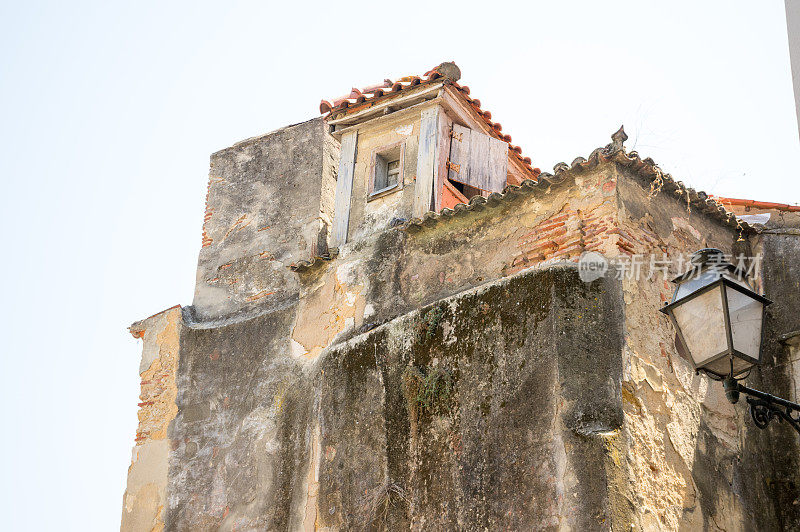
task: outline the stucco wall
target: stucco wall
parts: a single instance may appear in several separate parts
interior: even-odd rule
[[[335,160],[330,154],[337,146],[325,141],[324,124],[320,118],[281,129],[266,135],[244,141],[212,155],[202,245],[198,260],[197,279],[193,307],[197,319],[208,320],[232,314],[251,311],[264,303],[275,305],[296,299],[298,287],[296,277],[287,270],[288,264],[313,257],[324,243],[324,221],[330,217],[330,200],[321,194],[333,194],[331,167]]]
[[[123,502],[121,531],[163,530],[164,511],[166,506],[168,477],[168,461],[171,444],[168,432],[169,426],[178,411],[176,397],[178,392],[176,381],[179,352],[179,339],[182,323],[180,308],[174,307],[133,325],[130,330],[134,337],[144,340],[140,368],[141,390],[138,416],[139,420]]]
[[[393,219],[406,219],[410,218],[413,201],[415,184],[420,117],[418,113],[382,121],[374,126],[359,129],[348,233],[348,241],[359,240],[372,233],[385,230]],[[372,158],[375,151],[383,147],[400,143],[405,145],[403,161],[402,186],[395,191],[381,197],[368,201]]]

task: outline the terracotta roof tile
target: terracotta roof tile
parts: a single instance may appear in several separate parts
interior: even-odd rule
[[[349,95],[336,98],[331,101],[325,100],[320,101],[320,114],[328,115],[328,118],[357,111],[364,107],[373,105],[380,98],[399,93],[406,89],[421,85],[432,84],[438,80],[442,80],[457,90],[458,94],[469,104],[491,129],[493,135],[509,144],[510,155],[523,165],[534,179],[541,171],[537,168],[533,168],[531,157],[523,157],[521,147],[510,145],[512,139],[510,135],[501,133],[503,125],[492,121],[492,113],[481,109],[481,100],[470,98],[470,87],[461,85],[456,81],[460,75],[460,71],[454,63],[443,63],[427,72],[422,76],[404,76],[393,82],[386,78],[383,84],[374,85],[360,89],[353,88]]]
[[[570,165],[563,162],[556,164],[552,173],[542,172],[538,180],[526,179],[519,185],[508,185],[501,193],[493,192],[488,197],[474,196],[466,203],[457,203],[451,208],[443,208],[439,214],[429,210],[422,218],[414,218],[404,223],[394,226],[393,230],[403,230],[411,233],[415,233],[462,216],[508,203],[523,196],[548,194],[552,187],[558,187],[566,181],[569,175],[573,175],[594,167],[603,162],[614,162],[629,169],[648,186],[657,193],[669,194],[688,202],[692,209],[744,234],[753,234],[757,230],[745,222],[738,219],[734,213],[728,211],[719,200],[730,200],[725,198],[714,198],[702,191],[698,192],[673,179],[671,175],[663,172],[651,158],[641,159],[636,151],[626,152],[622,144],[627,137],[621,127],[611,144],[595,149],[588,158],[576,157]],[[290,266],[290,270],[301,273],[314,269],[336,258],[338,254],[338,248],[331,248],[328,254],[314,257],[311,261],[302,260]],[[732,201],[751,202],[753,200],[734,200]],[[785,205],[753,202],[768,205]],[[793,210],[800,208],[786,205]],[[618,141],[620,133],[623,140]]]
[[[732,228],[737,228],[744,233],[753,233],[755,229],[726,210],[723,204],[702,191],[698,192],[673,179],[671,175],[663,172],[651,158],[641,159],[636,151],[626,152],[621,143],[616,141],[604,147],[595,149],[588,158],[578,157],[569,165],[563,162],[555,165],[553,174],[542,172],[537,180],[526,179],[519,185],[509,185],[500,193],[492,193],[488,197],[476,196],[472,197],[468,204],[456,204],[453,209],[444,208],[440,213],[428,212],[421,218],[413,218],[398,228],[413,233],[461,215],[506,203],[522,195],[546,194],[554,186],[558,186],[566,180],[567,174],[578,173],[596,166],[601,162],[613,161],[632,170],[636,175],[658,191],[679,197],[694,209]],[[621,128],[615,135],[620,133],[627,138]]]

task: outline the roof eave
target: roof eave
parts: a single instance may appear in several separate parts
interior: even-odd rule
[[[604,163],[617,164],[630,170],[633,174],[647,183],[648,187],[654,182],[658,184],[658,193],[672,194],[705,215],[742,234],[753,234],[757,232],[753,227],[742,221],[706,194],[684,186],[682,182],[674,180],[669,174],[663,172],[651,158],[641,159],[636,151],[627,153],[620,147],[610,144],[605,147],[595,149],[588,158],[578,157],[569,165],[562,163],[555,165],[553,174],[542,172],[536,181],[528,179],[517,185],[509,185],[500,193],[491,193],[487,199],[477,195],[467,204],[458,204],[452,209],[443,209],[440,213],[428,212],[421,218],[414,218],[399,227],[413,233],[460,215],[507,203],[523,195],[548,194],[552,187],[560,186],[568,178]]]
[[[398,110],[414,105],[425,99],[429,99],[437,95],[443,84],[442,80],[436,80],[431,82],[423,83],[400,91],[379,96],[345,109],[334,111],[325,118],[326,124],[338,126],[352,126],[380,115],[387,111],[391,112],[391,108],[398,106]]]

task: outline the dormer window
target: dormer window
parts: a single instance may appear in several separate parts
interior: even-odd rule
[[[371,199],[385,195],[402,188],[403,172],[404,143],[403,142],[382,147],[374,151],[371,164],[369,192],[368,197]]]

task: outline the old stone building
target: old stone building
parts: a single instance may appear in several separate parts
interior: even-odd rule
[[[764,260],[754,281],[774,302],[765,322],[764,364],[748,381],[775,394],[797,399],[800,369],[795,331],[800,330],[798,231],[782,215],[750,224],[725,205],[676,181],[653,162],[625,149],[622,128],[602,147],[548,173],[538,170],[459,80],[461,71],[451,62],[425,73],[362,89],[320,106],[322,116],[241,142],[212,155],[194,301],[189,307],[175,306],[131,325],[131,334],[143,340],[139,422],[122,510],[122,530],[496,530],[794,530],[800,528],[800,480],[798,436],[784,424],[756,429],[744,406],[727,403],[721,385],[697,374],[675,346],[675,330],[658,310],[671,295],[670,276],[680,273],[679,258],[705,246]],[[612,265],[594,281],[582,280],[576,262],[590,250],[602,254]],[[663,266],[663,275],[634,271],[634,258]]]

